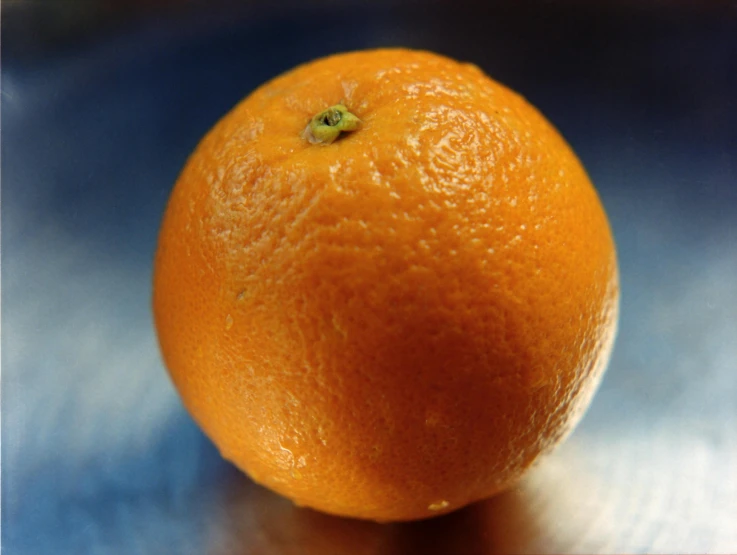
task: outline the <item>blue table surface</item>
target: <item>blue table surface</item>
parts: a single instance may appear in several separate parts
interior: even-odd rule
[[[5,57],[2,72],[2,543],[6,555],[83,554],[642,552],[737,552],[737,102],[737,27],[719,20],[692,27],[683,22],[645,36],[608,34],[612,46],[583,35],[579,45],[558,36],[548,45],[508,33],[489,38],[481,24],[443,28],[434,15],[421,18],[366,11],[357,24],[314,41],[321,14],[213,21],[151,21],[126,27],[41,58]],[[391,44],[428,48],[473,61],[529,98],[560,128],[579,154],[597,186],[612,223],[619,250],[623,294],[619,337],[609,370],[589,412],[570,440],[541,464],[515,490],[439,519],[411,524],[384,525],[334,518],[297,507],[252,483],[223,460],[184,411],[162,366],[150,314],[151,264],[161,215],[176,174],[204,131],[256,85],[293,65],[331,52]]]

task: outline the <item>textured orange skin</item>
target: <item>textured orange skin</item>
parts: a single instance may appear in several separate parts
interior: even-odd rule
[[[163,222],[155,264],[153,312],[165,363],[188,410],[225,457],[262,484],[302,504],[336,514],[384,521],[420,519],[448,512],[510,487],[537,458],[564,439],[586,410],[610,356],[616,330],[619,291],[615,248],[605,214],[581,163],[555,129],[520,96],[485,76],[478,68],[426,52],[381,50],[337,55],[296,68],[259,88],[224,117],[198,146],[175,185]],[[312,115],[342,101],[365,125],[330,145],[311,145],[299,136]]]

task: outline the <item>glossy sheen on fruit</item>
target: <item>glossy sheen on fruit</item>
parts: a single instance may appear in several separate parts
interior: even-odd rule
[[[419,519],[447,512],[510,487],[539,456],[561,441],[584,412],[606,366],[615,335],[619,297],[615,249],[605,213],[581,163],[555,129],[521,97],[485,76],[478,68],[425,52],[382,50],[337,55],[296,68],[261,87],[226,115],[198,145],[176,184],[163,221],[155,263],[154,302],[155,322],[165,362],[188,410],[225,456],[257,481],[303,505],[338,514],[380,520]],[[329,145],[311,144],[301,134],[314,114],[341,102],[364,123]]]

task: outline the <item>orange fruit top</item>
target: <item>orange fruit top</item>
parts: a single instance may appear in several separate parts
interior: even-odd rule
[[[257,481],[301,504],[332,513],[376,520],[410,520],[441,514],[510,487],[537,458],[562,440],[581,417],[607,364],[615,334],[619,297],[615,249],[608,222],[596,193],[576,155],[547,120],[520,96],[490,79],[476,67],[426,52],[389,49],[336,55],[298,67],[257,89],[214,126],[189,159],[172,193],[162,225],[155,263],[153,306],[157,331],[166,366],[188,410],[225,456]],[[330,144],[313,144],[304,130],[314,115],[341,102],[361,123]]]

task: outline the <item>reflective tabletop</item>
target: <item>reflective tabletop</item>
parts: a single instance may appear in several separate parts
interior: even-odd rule
[[[417,10],[414,4],[380,2],[378,8],[327,3],[279,16],[267,10],[153,12],[33,49],[26,40],[2,44],[2,554],[389,554],[737,552],[737,104],[737,23],[732,13],[684,7],[663,12],[634,9],[630,3],[607,3],[603,13],[574,2],[523,9],[491,9],[469,1]],[[162,366],[150,317],[151,262],[166,198],[186,157],[209,126],[258,84],[295,64],[332,52],[382,45],[428,48],[476,63],[532,101],[560,128],[586,165],[610,216],[619,249],[623,292],[619,335],[610,367],[587,415],[569,440],[530,472],[516,489],[442,517],[414,523],[383,524],[336,518],[298,507],[258,486],[225,462],[185,412]],[[316,39],[315,28],[346,17],[352,22]],[[11,16],[4,6],[3,33]]]

